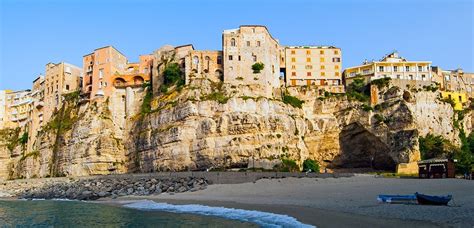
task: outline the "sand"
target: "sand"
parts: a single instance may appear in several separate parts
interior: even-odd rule
[[[320,227],[474,227],[474,181],[455,179],[414,179],[380,178],[369,175],[358,175],[350,178],[301,178],[263,179],[253,183],[233,184],[222,184],[210,185],[206,190],[195,192],[189,192],[171,195],[165,194],[143,197],[131,197],[119,198],[114,201],[145,198],[160,202],[165,202],[177,204],[198,204],[256,210],[290,215],[302,222]],[[431,206],[417,205],[383,204],[376,201],[377,194],[411,194],[418,192],[429,194],[453,194],[454,197],[449,206]]]

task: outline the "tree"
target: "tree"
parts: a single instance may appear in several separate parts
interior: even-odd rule
[[[264,64],[262,62],[258,62],[252,65],[253,74],[254,73],[260,73],[260,71],[264,69]]]

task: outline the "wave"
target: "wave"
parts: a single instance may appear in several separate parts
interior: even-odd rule
[[[258,211],[219,207],[213,207],[195,204],[183,205],[176,205],[165,203],[159,203],[149,200],[143,200],[124,205],[124,207],[142,210],[155,210],[179,213],[186,213],[213,216],[242,221],[255,223],[263,227],[314,227],[314,226],[302,223],[297,220],[293,217],[285,215]]]

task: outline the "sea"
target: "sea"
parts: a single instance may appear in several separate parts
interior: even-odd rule
[[[127,202],[121,206],[93,202],[62,200],[0,200],[0,227],[118,227],[238,227],[314,227],[309,225],[301,223],[294,218],[289,216],[264,212],[220,207],[212,207],[194,204],[188,205],[176,205],[145,200]]]

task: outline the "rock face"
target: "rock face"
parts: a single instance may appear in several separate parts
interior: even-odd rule
[[[57,176],[81,176],[118,173],[217,169],[224,168],[253,168],[272,169],[285,158],[294,160],[300,166],[307,158],[317,160],[322,168],[369,168],[394,170],[398,164],[414,162],[420,159],[418,137],[431,133],[441,135],[459,144],[457,129],[453,125],[454,113],[450,105],[437,100],[438,93],[428,92],[411,92],[394,87],[379,91],[383,100],[371,110],[358,101],[349,101],[346,97],[318,99],[309,91],[290,93],[305,100],[302,109],[284,103],[278,98],[252,97],[251,89],[244,89],[215,83],[205,80],[198,80],[179,91],[171,88],[167,94],[155,97],[151,104],[152,112],[133,115],[122,110],[133,110],[139,112],[144,93],[135,93],[134,103],[117,104],[123,99],[98,100],[76,105],[75,101],[68,101],[55,115],[57,119],[41,132],[35,143],[36,151],[24,151],[20,145],[8,150],[6,142],[0,142],[0,178],[23,178]],[[468,135],[472,129],[472,110],[460,123]]]

